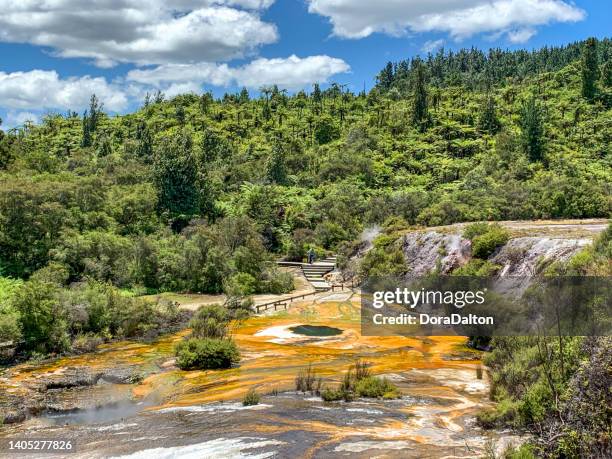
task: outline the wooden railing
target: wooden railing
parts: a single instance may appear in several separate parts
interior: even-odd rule
[[[313,292],[309,292],[299,295],[294,295],[296,296],[282,298],[274,301],[253,306],[255,307],[256,313],[261,313],[259,312],[266,311],[274,307],[275,312],[281,305],[283,309],[287,309],[287,302],[293,302],[293,300],[302,299],[308,296],[314,295],[321,292],[315,291],[311,291]]]
[[[288,306],[288,303],[292,303],[294,300],[303,299],[309,296],[315,295],[323,292],[317,290],[289,297],[281,298],[277,300],[270,302],[253,306],[257,314],[261,313],[262,311],[266,311],[273,308],[275,312],[280,308],[286,310]],[[343,284],[332,284],[328,291],[334,292],[338,290],[342,291],[348,288],[348,284],[341,283]],[[350,289],[354,288],[354,283],[352,280],[350,284]]]

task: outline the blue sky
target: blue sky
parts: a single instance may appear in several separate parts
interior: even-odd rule
[[[338,81],[356,91],[373,85],[375,75],[388,60],[397,61],[443,46],[448,49],[467,47],[537,48],[546,45],[558,45],[592,36],[609,37],[610,2],[593,0],[376,0],[151,0],[147,2],[132,0],[68,0],[16,2],[12,0],[0,0],[0,116],[4,121],[4,128],[21,125],[26,119],[38,120],[46,112],[83,111],[91,93],[95,92],[104,102],[108,112],[123,113],[139,107],[145,92],[159,89],[169,94],[210,89],[218,95],[246,86],[255,94],[261,85],[275,83],[292,91],[309,87],[315,82]]]

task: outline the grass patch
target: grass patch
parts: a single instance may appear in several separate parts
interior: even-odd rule
[[[319,394],[322,384],[322,379],[316,376],[315,371],[310,364],[305,370],[301,370],[295,378],[295,382],[296,390],[300,392],[306,393]]]
[[[368,377],[358,380],[355,385],[355,392],[359,397],[372,398],[395,399],[400,398],[400,393],[396,386],[391,383],[387,378],[381,378],[373,376],[368,376]]]
[[[377,377],[372,375],[369,369],[369,363],[358,360],[345,374],[341,383],[338,387],[334,388],[327,387],[321,392],[321,396],[324,401],[351,401],[358,397],[371,398],[394,399],[400,398],[401,394],[398,388],[386,378]]]
[[[245,395],[242,401],[243,406],[251,406],[258,405],[260,402],[260,397],[259,393],[256,392],[255,389],[251,388]]]

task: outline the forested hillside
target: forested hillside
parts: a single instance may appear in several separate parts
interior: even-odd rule
[[[209,94],[183,94],[167,100],[163,94],[148,95],[141,109],[129,115],[109,116],[95,95],[86,113],[48,114],[40,125],[27,125],[0,135],[0,270],[3,275],[23,279],[52,262],[67,270],[70,282],[85,276],[126,288],[143,287],[154,290],[222,291],[222,279],[240,273],[253,291],[282,290],[262,265],[271,253],[299,260],[309,245],[322,252],[354,238],[365,226],[396,216],[411,224],[440,225],[459,221],[608,216],[610,212],[612,110],[611,105],[611,41],[607,39],[530,52],[462,51],[388,65],[378,77],[379,85],[367,94],[353,94],[339,84],[291,95],[275,87],[263,87],[258,98],[251,98],[246,90],[216,100]]]

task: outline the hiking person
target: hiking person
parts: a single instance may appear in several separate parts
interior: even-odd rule
[[[307,259],[309,264],[312,264],[314,260],[315,256],[315,253],[311,246],[308,251],[307,254]]]

